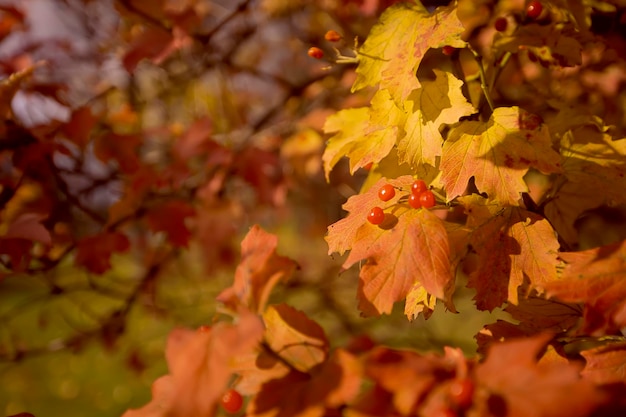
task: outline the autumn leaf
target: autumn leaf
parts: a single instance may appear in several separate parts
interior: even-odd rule
[[[582,60],[582,46],[577,38],[580,38],[579,30],[573,27],[573,24],[565,25],[561,25],[558,28],[553,25],[547,25],[532,24],[519,26],[515,32],[514,36],[506,36],[500,37],[495,40],[493,45],[495,50],[516,53],[522,50],[527,50],[533,53],[536,58],[547,65],[555,65],[565,67],[570,67],[581,64]]]
[[[50,245],[52,241],[49,231],[44,226],[42,223],[48,216],[40,213],[25,212],[17,215],[17,217],[11,220],[9,224],[4,227],[0,228],[0,237],[3,238],[23,239],[27,240],[40,242],[46,245]]]
[[[388,90],[379,90],[372,99],[371,107],[342,110],[328,118],[324,126],[324,133],[337,133],[329,139],[323,155],[324,168],[327,180],[332,169],[342,157],[347,156],[350,160],[350,172],[354,173],[358,168],[363,167],[370,163],[377,163],[388,154],[396,143],[399,133],[399,126],[403,125],[407,114],[393,102]]]
[[[494,344],[488,351],[485,361],[478,365],[475,371],[476,381],[489,392],[489,397],[477,412],[483,412],[476,415],[505,415],[509,417],[523,417],[536,416],[553,417],[566,416],[579,417],[587,416],[597,406],[604,401],[604,396],[591,382],[580,377],[579,368],[573,364],[556,362],[538,363],[539,356],[552,336],[548,334],[542,334],[537,336]]]
[[[226,289],[218,295],[217,300],[223,303],[233,311],[237,311],[239,306],[244,306],[251,311],[260,314],[264,311],[272,289],[278,282],[288,280],[297,267],[296,263],[289,258],[278,255],[276,251],[278,240],[277,236],[264,231],[260,226],[254,225],[243,240],[241,244],[241,254],[242,258],[236,270],[233,286]]]
[[[585,334],[599,335],[615,333],[626,326],[626,283],[623,278],[626,273],[626,243],[625,241],[579,252],[564,252],[559,255],[567,265],[560,280],[551,283],[546,286],[547,295],[566,302],[577,302],[584,303],[584,323],[581,331]]]
[[[613,140],[611,136],[596,125],[589,123],[582,126],[577,126],[564,134],[561,141],[563,176],[554,184],[551,196],[545,207],[545,214],[558,232],[560,237],[573,246],[578,240],[577,232],[574,227],[574,222],[584,212],[602,205],[612,206],[626,203],[626,195],[623,191],[626,187],[626,140]]]
[[[110,258],[113,253],[120,252],[127,252],[130,248],[130,242],[127,236],[120,232],[106,232],[97,235],[85,237],[79,240],[76,247],[75,265],[84,267],[95,274],[103,274],[111,268]]]
[[[368,353],[364,361],[364,367],[366,376],[371,379],[381,388],[390,393],[392,397],[391,402],[400,415],[409,415],[419,402],[432,391],[435,386],[445,380],[454,377],[458,369],[464,366],[458,362],[465,362],[464,357],[449,350],[446,351],[446,356],[442,356],[431,353],[424,355],[409,351],[396,350],[384,347],[379,347]]]
[[[94,144],[94,153],[101,161],[106,163],[113,162],[117,163],[123,172],[127,174],[131,174],[137,171],[141,166],[138,154],[138,149],[143,140],[139,135],[126,135],[110,133],[105,135],[97,137]]]
[[[473,106],[466,100],[461,91],[462,82],[449,73],[434,69],[436,79],[432,81],[424,81],[419,89],[413,91],[408,97],[406,102],[410,109],[404,129],[407,133],[398,141],[399,162],[415,166],[426,164],[436,166],[436,157],[441,155],[443,140],[440,129],[443,124],[452,124],[458,122],[460,117],[467,116],[475,112]]]
[[[449,45],[458,48],[464,48],[466,43],[460,38],[464,29],[456,14],[456,7],[452,5],[438,8],[431,15],[420,3],[401,3],[388,8],[382,15],[379,21],[372,29],[365,42],[358,51],[359,64],[356,71],[357,77],[352,88],[353,92],[368,86],[380,85],[381,90],[388,89],[392,100],[399,105],[404,102],[412,91],[421,86],[415,74],[428,49]]]
[[[617,383],[626,383],[626,342],[619,342],[617,343],[611,343],[581,352],[581,354],[585,359],[586,363],[581,375],[599,385]]]
[[[173,154],[182,161],[207,153],[213,146],[217,146],[217,144],[213,145],[210,139],[213,129],[213,124],[209,118],[202,118],[195,121],[180,137],[176,139],[173,145]]]
[[[191,232],[185,223],[185,219],[195,215],[195,209],[186,202],[179,200],[170,200],[151,208],[146,217],[147,222],[150,228],[156,232],[164,232],[172,245],[179,247],[187,247],[191,236]]]
[[[404,176],[388,181],[383,178],[363,194],[351,197],[343,208],[349,212],[348,216],[329,227],[326,239],[329,244],[329,253],[352,251],[342,266],[345,270],[361,260],[367,260],[361,270],[358,294],[360,310],[366,315],[377,315],[390,312],[394,303],[404,299],[411,293],[411,305],[407,310],[407,315],[411,317],[432,305],[433,300],[428,298],[426,293],[445,301],[447,308],[454,310],[451,300],[451,295],[454,279],[451,269],[450,254],[447,232],[443,222],[429,210],[410,208],[407,203],[399,204],[401,199],[406,198],[413,180],[412,176]],[[386,220],[379,228],[366,221],[368,211],[375,205],[379,205],[388,212]],[[379,187],[388,182],[398,190],[395,197],[384,203],[379,200],[377,194]]]
[[[95,116],[90,107],[83,107],[73,111],[70,119],[67,124],[64,125],[62,130],[67,138],[82,149],[86,147],[91,138],[92,130],[95,127],[99,120],[96,114]]]
[[[328,341],[322,328],[303,313],[285,304],[268,307],[262,316],[266,329],[266,343],[271,350],[298,371],[306,372],[326,359],[328,351]]]
[[[526,295],[527,290],[520,287],[517,305],[509,303],[504,309],[515,323],[502,320],[486,325],[476,336],[479,352],[484,353],[486,347],[494,341],[530,336],[547,331],[557,334],[561,334],[576,327],[582,316],[582,310],[578,305],[547,299],[534,293]]]
[[[337,409],[350,402],[355,398],[361,388],[361,364],[353,355],[342,349],[336,349],[328,359],[308,375],[294,370],[283,377],[272,380],[262,385],[256,396],[252,399],[246,412],[249,417],[260,416],[267,417],[282,416],[280,417],[295,416],[320,417],[325,416],[328,408]],[[289,397],[289,401],[284,400]]]
[[[557,279],[558,251],[560,245],[550,224],[541,216],[517,207],[502,208],[476,195],[460,198],[468,216],[468,227],[473,229],[468,242],[478,256],[478,265],[469,275],[468,286],[477,290],[475,298],[479,309],[490,311],[508,301],[514,304],[518,304],[518,287],[524,283],[525,279],[529,280],[531,288],[542,292],[545,285]]]
[[[477,188],[482,192],[486,192],[490,199],[504,204],[517,205],[521,193],[528,190],[523,178],[529,168],[533,167],[546,174],[560,172],[560,155],[552,149],[550,134],[546,126],[542,125],[535,129],[528,128],[528,113],[517,107],[503,107],[495,109],[488,123],[476,121],[466,121],[452,129],[443,147],[441,164],[442,178],[448,201],[463,194],[470,178],[474,177]]]
[[[242,311],[236,324],[219,323],[213,327],[195,331],[179,328],[172,331],[168,338],[166,352],[169,374],[156,381],[151,402],[139,409],[127,411],[122,417],[181,417],[193,415],[212,416],[216,415],[217,405],[228,384],[233,370],[232,366],[235,358],[249,353],[257,348],[263,333],[263,325],[258,316],[248,312]]]

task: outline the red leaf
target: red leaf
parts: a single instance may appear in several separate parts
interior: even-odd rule
[[[137,150],[144,140],[140,135],[123,135],[111,133],[110,134],[97,137],[95,141],[94,152],[97,157],[104,162],[114,161],[118,163],[121,169],[124,173],[131,174],[138,170],[141,165],[137,152]]]
[[[236,167],[236,173],[247,182],[254,187],[260,203],[265,204],[281,205],[284,201],[286,191],[281,163],[279,157],[276,153],[253,147],[246,147],[235,161]]]
[[[90,139],[92,130],[95,127],[99,120],[92,112],[90,107],[83,107],[73,111],[71,118],[66,125],[63,126],[63,131],[69,140],[76,144],[82,149],[86,146]]]
[[[115,252],[127,252],[130,248],[130,242],[127,236],[119,232],[108,232],[83,238],[77,243],[75,261],[75,265],[84,267],[96,274],[102,274],[111,268],[110,257]]]
[[[195,209],[187,203],[182,201],[170,200],[156,207],[151,208],[146,217],[148,224],[153,231],[166,233],[168,239],[172,245],[179,247],[186,247],[191,236],[191,232],[185,223],[185,218],[195,216]]]
[[[48,216],[38,213],[22,213],[10,223],[6,232],[2,237],[5,238],[16,238],[40,242],[50,246],[51,243],[51,237],[49,231],[40,223]]]
[[[244,306],[251,311],[261,314],[264,310],[269,296],[274,286],[280,281],[286,281],[297,267],[296,263],[289,258],[278,255],[276,251],[278,240],[276,236],[268,233],[255,224],[250,230],[241,244],[242,259],[236,270],[233,286],[228,288],[221,292],[217,299],[223,303],[233,311],[237,311],[239,306]]]
[[[213,125],[210,119],[204,118],[194,122],[182,136],[176,140],[173,147],[173,151],[180,160],[185,161],[200,154],[205,153],[212,148],[213,143],[210,140]]]
[[[123,59],[123,64],[128,72],[133,72],[140,61],[144,59],[155,59],[166,50],[167,46],[173,39],[171,32],[153,26],[148,28],[139,36],[133,41],[131,48],[126,54]]]

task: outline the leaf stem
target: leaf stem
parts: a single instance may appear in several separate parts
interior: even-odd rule
[[[482,62],[482,58],[478,52],[473,48],[469,44],[468,47],[470,51],[471,51],[475,58],[479,68],[479,74],[481,82],[481,88],[485,97],[490,108],[492,113],[495,107],[489,92],[489,87],[487,83],[486,78],[484,67]]]

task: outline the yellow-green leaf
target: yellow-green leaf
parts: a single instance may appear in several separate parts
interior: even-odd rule
[[[464,29],[456,14],[456,5],[438,8],[431,15],[420,3],[411,3],[399,3],[387,9],[383,14],[378,24],[374,26],[363,46],[358,51],[359,61],[357,76],[352,91],[379,84],[381,89],[389,89],[392,98],[398,103],[402,103],[413,90],[421,87],[416,75],[417,69],[427,51],[431,48],[439,48],[445,45],[461,48],[466,45],[460,36]]]
[[[357,169],[371,163],[379,162],[390,152],[397,140],[400,125],[404,124],[406,113],[402,110],[392,101],[388,90],[379,90],[373,98],[370,108],[360,108],[343,110],[329,117],[326,122],[324,128],[325,133],[336,133],[328,142],[323,156],[324,168],[327,180],[332,169],[342,157],[347,156],[350,160],[350,172],[354,173]]]
[[[441,155],[443,138],[439,130],[443,124],[452,124],[458,122],[460,117],[469,115],[475,112],[473,106],[468,102],[461,92],[462,81],[454,77],[451,73],[438,70],[434,70],[436,76],[436,80],[423,82],[422,87],[412,92],[408,98],[408,103],[412,108],[407,119],[405,127],[406,135],[398,142],[398,150],[400,161],[415,167],[425,163],[435,166],[435,158]]]

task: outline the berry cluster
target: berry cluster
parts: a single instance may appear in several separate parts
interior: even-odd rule
[[[424,181],[417,179],[412,185],[411,189],[411,193],[409,197],[409,205],[413,208],[424,208],[428,209],[434,206],[436,202],[435,197],[432,191],[428,189]]]
[[[408,198],[408,202],[411,207],[416,209],[423,208],[428,209],[434,207],[436,203],[435,197],[432,191],[429,189],[424,181],[418,179],[412,184],[410,194]],[[383,209],[378,206],[374,206],[370,211],[367,218],[370,223],[374,225],[380,225],[385,219],[385,214]],[[381,201],[386,202],[392,199],[396,193],[396,189],[390,184],[384,184],[378,191],[378,196]]]

